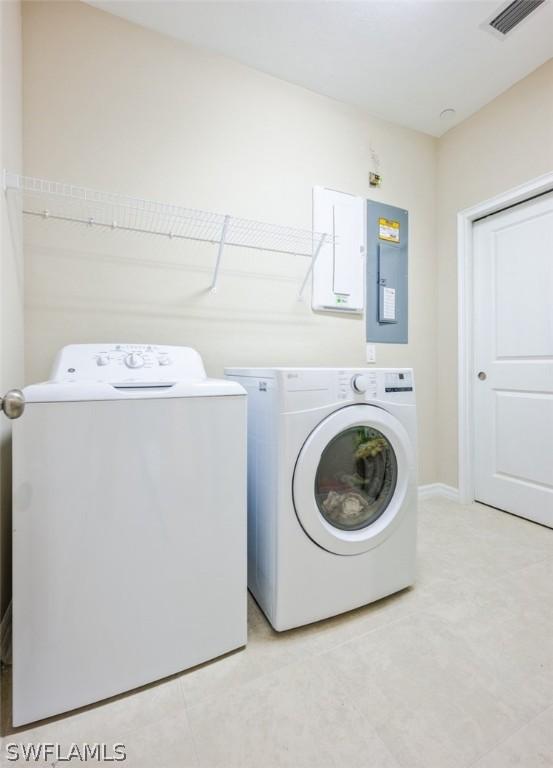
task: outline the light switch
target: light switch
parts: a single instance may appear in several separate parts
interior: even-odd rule
[[[367,343],[366,346],[366,363],[376,363],[376,348],[375,344]]]

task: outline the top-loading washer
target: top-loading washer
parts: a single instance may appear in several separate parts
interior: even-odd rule
[[[333,616],[384,597],[413,584],[415,575],[417,491],[416,450],[417,439],[414,379],[411,369],[239,368],[226,370],[227,377],[242,384],[248,393],[248,586],[274,628],[283,630]]]
[[[49,382],[25,388],[26,410],[13,428],[13,721],[16,726],[91,703],[173,674],[246,644],[246,392],[236,381],[207,379],[201,357],[191,348],[133,344],[90,344],[65,347],[58,356]]]

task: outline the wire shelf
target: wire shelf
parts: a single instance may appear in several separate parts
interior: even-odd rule
[[[64,183],[4,172],[4,190],[15,189],[22,195],[22,211],[26,215],[61,221],[81,223],[90,226],[212,243],[219,245],[211,288],[215,291],[224,246],[233,246],[271,252],[309,257],[311,263],[300,293],[304,290],[316,259],[323,244],[333,242],[333,237],[327,233],[321,233],[246,219],[159,202],[99,191]]]

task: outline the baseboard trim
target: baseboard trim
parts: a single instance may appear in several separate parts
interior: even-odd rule
[[[441,496],[458,502],[460,498],[459,491],[458,489],[444,483],[440,483],[438,482],[419,486],[418,491],[419,499],[426,499]]]
[[[11,600],[0,622],[0,661],[4,664],[8,665],[11,664],[11,654],[12,650],[11,646],[12,628],[12,603]]]

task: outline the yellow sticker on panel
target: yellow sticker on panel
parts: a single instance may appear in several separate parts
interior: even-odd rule
[[[391,220],[384,218],[379,218],[379,239],[391,242],[398,243],[400,242],[400,223],[397,221]]]

